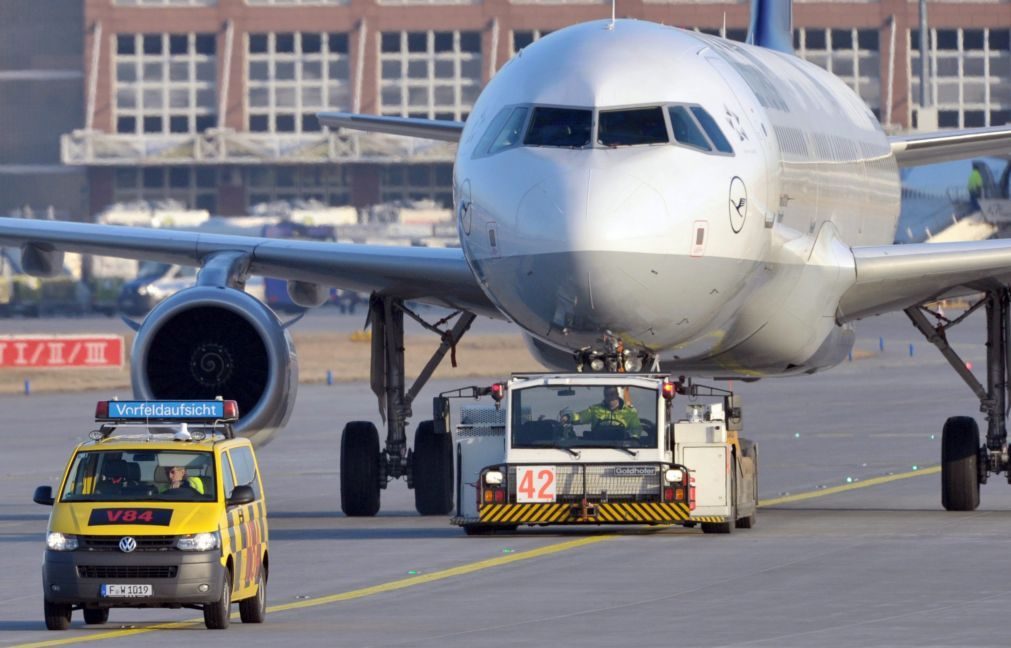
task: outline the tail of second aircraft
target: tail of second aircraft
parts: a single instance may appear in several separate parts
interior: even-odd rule
[[[751,0],[751,12],[747,43],[794,55],[793,40],[792,0]]]

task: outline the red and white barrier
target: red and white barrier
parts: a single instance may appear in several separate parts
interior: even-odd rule
[[[25,368],[119,368],[124,365],[124,337],[115,335],[61,335],[47,336],[20,335],[16,336],[0,336],[0,369]]]

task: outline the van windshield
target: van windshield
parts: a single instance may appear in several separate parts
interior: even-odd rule
[[[632,386],[571,385],[534,387],[512,392],[512,447],[517,448],[613,448],[620,449],[657,447],[656,420],[658,397],[656,390]]]
[[[216,501],[217,494],[213,456],[210,452],[198,451],[118,450],[82,451],[74,458],[61,498],[62,502],[135,501],[190,501],[195,502]]]

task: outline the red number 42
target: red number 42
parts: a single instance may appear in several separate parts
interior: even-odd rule
[[[517,488],[518,500],[530,502],[551,502],[555,500],[555,476],[553,468],[523,468]]]

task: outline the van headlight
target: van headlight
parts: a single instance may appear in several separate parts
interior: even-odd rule
[[[220,544],[220,538],[218,532],[207,532],[178,537],[176,544],[177,549],[185,551],[207,551],[219,548]]]
[[[46,545],[49,550],[58,551],[75,551],[78,547],[78,538],[74,535],[64,534],[57,532],[52,532],[47,534],[46,541]]]
[[[665,473],[665,478],[668,483],[681,483],[684,478],[684,472],[680,469],[668,469]]]
[[[485,473],[484,480],[487,485],[498,485],[502,484],[504,477],[502,472],[498,470],[492,470]]]

